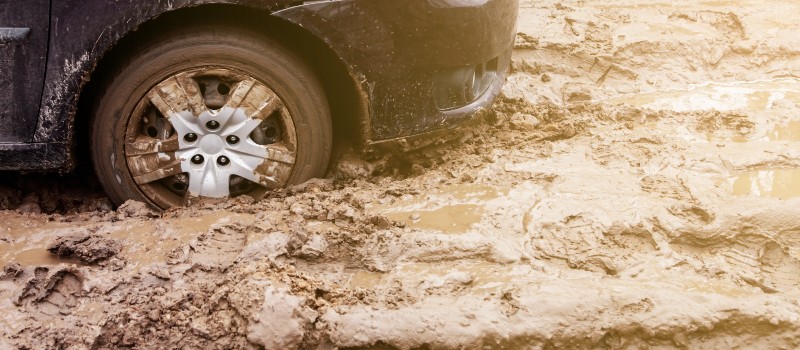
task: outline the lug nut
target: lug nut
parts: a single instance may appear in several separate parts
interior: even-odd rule
[[[239,143],[240,140],[238,136],[232,135],[231,135],[226,138],[226,139],[229,144],[235,144]]]
[[[201,164],[204,162],[204,158],[202,155],[198,154],[191,158],[191,162],[197,165]]]
[[[217,163],[220,165],[225,166],[229,164],[230,163],[230,159],[228,157],[224,156],[220,156],[217,160]]]
[[[219,128],[220,127],[220,123],[214,120],[212,120],[206,123],[207,128],[211,130],[215,130]]]
[[[184,140],[188,142],[195,142],[198,138],[197,134],[193,133],[189,133],[184,136]]]

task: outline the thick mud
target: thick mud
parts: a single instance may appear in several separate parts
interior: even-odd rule
[[[765,7],[758,1],[586,1],[564,2],[523,0],[513,72],[501,98],[480,126],[466,131],[456,143],[371,160],[345,155],[327,178],[274,193],[258,202],[242,198],[156,214],[139,203],[128,203],[114,212],[102,197],[49,203],[53,197],[19,187],[0,191],[0,238],[0,308],[0,348],[45,349],[178,348],[265,349],[417,349],[537,349],[800,348],[800,76],[800,25],[795,20],[800,4],[778,0]]]

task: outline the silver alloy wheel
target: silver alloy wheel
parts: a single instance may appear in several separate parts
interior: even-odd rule
[[[291,115],[278,95],[263,83],[246,74],[223,68],[203,67],[171,76],[149,90],[134,110],[126,131],[125,155],[130,172],[137,185],[157,206],[166,207],[184,204],[191,197],[221,198],[242,194],[258,197],[270,189],[283,187],[291,176],[296,156],[296,135]]]

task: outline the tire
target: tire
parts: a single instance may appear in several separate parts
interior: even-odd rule
[[[242,29],[203,26],[187,28],[163,36],[147,44],[122,65],[105,85],[93,111],[91,135],[91,155],[98,178],[111,200],[118,205],[128,200],[140,201],[160,209],[189,204],[196,197],[222,198],[245,194],[258,198],[273,189],[295,184],[324,175],[330,158],[332,139],[331,113],[324,90],[308,66],[293,53],[267,37]]]

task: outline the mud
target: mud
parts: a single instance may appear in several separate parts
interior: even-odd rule
[[[800,66],[798,4],[781,0],[764,7],[759,1],[674,1],[644,4],[640,1],[594,1],[564,2],[523,0],[513,72],[501,97],[483,122],[455,142],[406,154],[367,159],[346,153],[326,178],[273,193],[258,201],[241,198],[158,213],[131,201],[113,212],[103,199],[89,194],[72,201],[36,186],[4,186],[0,198],[0,260],[4,267],[0,281],[0,348],[101,349],[112,348],[349,349],[483,349],[800,348],[800,146],[798,109],[800,81],[795,75]]]

